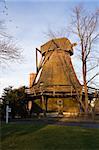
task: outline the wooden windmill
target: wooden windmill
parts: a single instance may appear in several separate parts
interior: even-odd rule
[[[51,111],[56,111],[60,110],[60,112],[76,113],[79,112],[79,103],[77,100],[77,96],[80,92],[82,87],[78,80],[71,61],[71,55],[73,55],[73,46],[75,46],[75,44],[71,44],[71,42],[66,38],[59,38],[57,39],[53,39],[41,46],[40,50],[36,49],[36,56],[37,72],[32,85],[30,89],[30,93],[33,100],[34,101],[36,101],[36,99],[39,99],[40,103],[40,108],[41,106],[44,112],[45,113]],[[40,52],[42,57],[40,62],[38,66],[38,62],[37,51],[39,51]]]

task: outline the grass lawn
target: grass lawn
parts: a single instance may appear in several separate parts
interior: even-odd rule
[[[62,126],[57,125],[39,124],[35,124],[31,123],[25,124],[14,123],[10,123],[7,125],[3,124],[1,127],[1,149],[4,150],[99,150],[99,129],[95,129],[78,127]]]

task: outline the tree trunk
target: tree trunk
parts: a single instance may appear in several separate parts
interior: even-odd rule
[[[85,56],[85,51],[82,46],[82,66],[83,80],[84,87],[85,101],[85,114],[87,117],[88,113],[88,96],[87,83],[86,76],[87,68]]]
[[[83,62],[83,80],[84,86],[85,100],[85,115],[88,115],[88,92],[87,87],[86,74],[86,62]]]

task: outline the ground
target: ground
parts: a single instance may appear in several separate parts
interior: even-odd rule
[[[99,148],[99,125],[93,126],[95,125],[89,126],[81,126],[82,123],[78,124],[70,123],[61,123],[57,122],[55,123],[38,120],[39,121],[32,121],[34,120],[30,121],[11,122],[7,125],[4,123],[2,124],[1,129],[1,146],[2,150],[47,150],[98,150]]]

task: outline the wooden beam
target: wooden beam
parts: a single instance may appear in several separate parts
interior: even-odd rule
[[[36,71],[38,74],[38,58],[37,51],[37,47],[36,49]]]
[[[41,53],[41,51],[37,48],[35,49]]]

